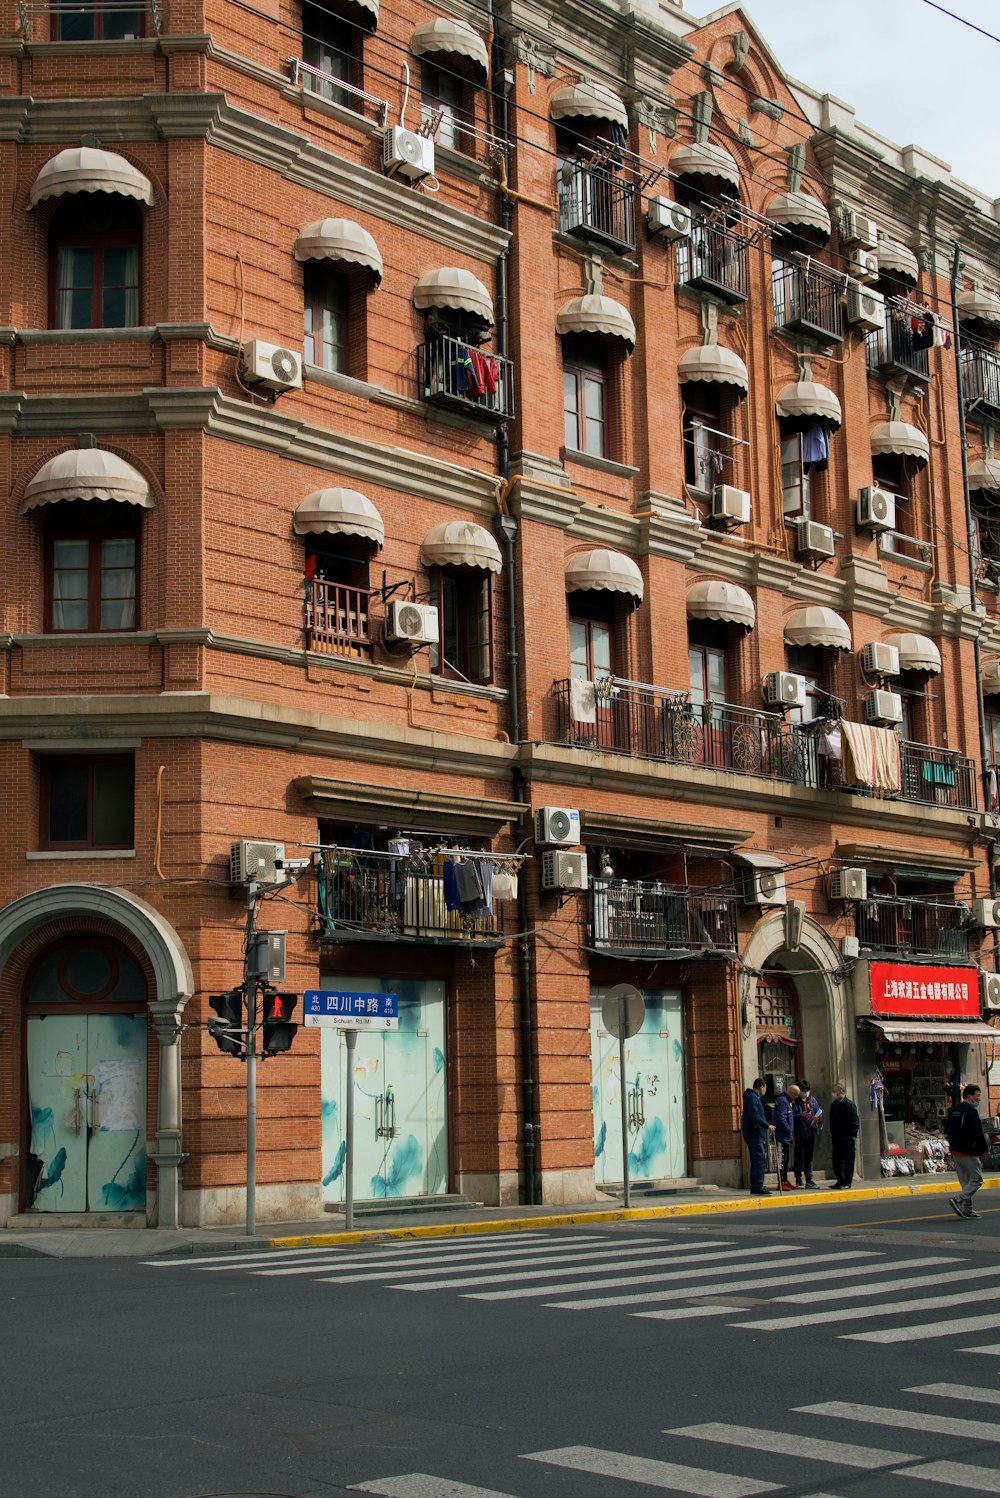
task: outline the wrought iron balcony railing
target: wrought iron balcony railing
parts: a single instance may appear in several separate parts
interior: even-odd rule
[[[824,342],[839,342],[845,333],[841,283],[827,271],[789,261],[774,260],[772,274],[772,287],[775,327],[805,333]]]
[[[732,303],[746,301],[748,294],[748,277],[747,270],[748,248],[746,239],[722,225],[696,219],[690,237],[677,241],[677,279],[679,284],[687,284],[702,290],[707,290]]]
[[[72,42],[136,40],[141,37],[162,34],[163,10],[159,0],[46,0],[42,3],[31,0],[17,0],[17,9],[22,34],[25,40],[48,40]]]
[[[896,308],[888,308],[885,328],[870,332],[867,336],[867,362],[870,369],[885,373],[903,373],[911,377],[925,381],[929,379],[929,360],[927,348],[914,348],[914,336],[910,315]]]
[[[900,789],[894,793],[883,793],[890,798],[920,804],[942,806],[957,810],[975,811],[978,804],[975,763],[972,759],[949,750],[900,739]],[[867,787],[844,782],[842,763],[819,752],[819,741],[815,732],[806,727],[799,730],[801,748],[797,759],[804,767],[806,784],[822,789],[842,790],[859,795],[873,794]]]
[[[498,909],[449,909],[442,859],[435,859],[430,868],[422,868],[409,858],[378,852],[340,846],[323,849],[318,862],[318,910],[322,937],[339,941],[375,940],[380,941],[500,944],[503,936],[503,918]]]
[[[590,894],[590,945],[601,950],[639,956],[660,956],[698,952],[735,953],[737,945],[737,903],[735,887],[729,892],[703,891],[686,886],[671,886],[657,880],[594,880]]]
[[[960,361],[962,392],[967,411],[975,410],[983,415],[1000,421],[1000,353],[971,343],[965,343],[960,352]]]
[[[494,354],[485,353],[452,336],[437,333],[418,348],[419,379],[425,401],[449,407],[467,414],[481,414],[493,418],[511,418],[514,413],[513,390],[513,366],[511,361]]]
[[[370,595],[368,590],[338,584],[317,578],[306,580],[305,610],[306,648],[312,651],[357,657],[369,655],[371,646],[369,613]]]
[[[559,171],[559,226],[562,231],[578,237],[606,244],[620,251],[634,249],[636,242],[635,217],[636,186],[634,182],[605,169],[589,166],[585,163],[568,161],[561,164]]]
[[[876,896],[854,906],[855,933],[862,947],[897,954],[937,955],[967,957],[969,949],[968,909],[961,905],[907,898]]]

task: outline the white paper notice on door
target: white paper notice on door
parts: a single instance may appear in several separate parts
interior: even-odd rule
[[[141,1057],[100,1060],[95,1067],[96,1097],[98,1109],[98,1129],[102,1132],[133,1131],[141,1130],[144,1125],[145,1104],[144,1091],[143,1061]]]

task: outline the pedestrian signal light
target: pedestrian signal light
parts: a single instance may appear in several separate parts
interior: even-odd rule
[[[261,1052],[263,1058],[290,1051],[298,1026],[290,1020],[298,1000],[298,995],[265,990],[263,994],[262,1039]]]
[[[224,994],[210,995],[208,1002],[219,1018],[208,1021],[207,1030],[223,1053],[245,1059],[245,1041],[243,1011],[243,993],[241,989],[234,989]]]

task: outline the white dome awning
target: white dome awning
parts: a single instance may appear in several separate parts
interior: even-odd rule
[[[754,604],[751,595],[741,587],[726,581],[714,579],[697,581],[686,593],[686,610],[688,618],[718,620],[734,623],[749,629],[754,628],[756,617]]]
[[[129,197],[151,206],[154,200],[153,186],[146,176],[121,155],[97,148],[81,147],[62,150],[42,166],[30,190],[30,208],[49,198],[70,194],[99,192]]]
[[[628,117],[625,105],[621,98],[606,86],[593,80],[582,79],[577,83],[556,91],[551,100],[550,111],[552,119],[575,118],[590,118],[617,123],[624,131],[628,129]]]
[[[377,29],[379,18],[379,0],[348,0],[348,8],[353,7],[358,13],[358,18],[362,26],[367,30],[373,32]]]
[[[879,238],[875,250],[878,262],[879,271],[892,273],[916,285],[919,279],[919,263],[915,254],[907,246],[888,238]]]
[[[106,450],[87,448],[69,450],[49,460],[27,484],[21,508],[22,515],[40,506],[65,500],[96,501],[109,500],[145,508],[154,508],[148,482],[139,472],[124,460]]]
[[[380,550],[384,541],[384,523],[375,505],[362,493],[348,488],[330,487],[314,491],[298,505],[293,515],[293,528],[296,534],[336,534],[357,536],[373,542]]]
[[[669,162],[669,172],[674,176],[713,177],[725,181],[738,190],[740,183],[739,167],[730,153],[723,147],[705,142],[683,146],[675,151]]]
[[[381,283],[383,272],[382,256],[372,235],[353,220],[338,218],[326,218],[309,224],[302,229],[296,241],[294,254],[297,261],[324,260],[360,265],[373,273],[376,286]]]
[[[632,349],[636,340],[635,325],[627,308],[617,301],[602,294],[590,293],[567,302],[557,314],[556,325],[559,334],[596,333],[601,335],[621,339]]]
[[[839,429],[842,419],[840,402],[834,392],[824,385],[810,381],[801,381],[784,386],[776,398],[775,407],[777,416],[798,419],[812,417],[827,423],[835,429]]]
[[[831,232],[831,221],[829,212],[820,199],[811,194],[799,191],[787,191],[774,198],[766,210],[766,217],[780,225],[804,226],[816,229],[827,238]]]
[[[742,359],[734,352],[720,345],[707,345],[690,351],[682,356],[678,363],[678,376],[681,383],[695,382],[716,383],[734,386],[745,394],[750,386],[747,367]]]
[[[852,638],[850,628],[846,621],[832,609],[825,606],[813,605],[796,610],[786,621],[784,631],[785,642],[790,645],[823,647],[847,651],[852,650]]]
[[[899,652],[900,670],[922,671],[932,674],[941,674],[941,658],[939,649],[933,640],[921,634],[904,632],[886,635],[886,643],[896,646]]]
[[[485,40],[466,22],[449,17],[439,16],[418,26],[411,37],[410,50],[417,56],[443,56],[462,59],[471,64],[481,79],[485,79],[488,73],[488,53]]]
[[[982,688],[984,695],[993,695],[1000,694],[1000,656],[985,657],[982,663]]]
[[[1000,459],[990,458],[984,458],[970,464],[968,472],[969,486],[970,491],[1000,491]]]
[[[894,420],[881,423],[873,429],[870,440],[872,453],[876,455],[890,454],[911,457],[923,465],[929,462],[930,446],[928,437],[916,427],[903,421]]]
[[[973,288],[959,293],[957,299],[958,312],[960,320],[978,321],[994,327],[1000,327],[1000,296],[983,288]]]
[[[567,560],[565,570],[565,591],[608,591],[626,594],[641,602],[644,595],[644,583],[639,567],[630,557],[616,551],[605,549],[595,549],[574,554]]]
[[[463,566],[493,573],[501,573],[502,559],[498,544],[490,532],[481,526],[467,520],[453,520],[434,527],[424,539],[420,552],[420,560],[424,566]]]
[[[492,326],[495,319],[491,295],[486,286],[472,273],[461,268],[445,267],[426,272],[415,284],[412,297],[415,306],[422,310],[434,307],[444,307],[472,313],[481,317]]]

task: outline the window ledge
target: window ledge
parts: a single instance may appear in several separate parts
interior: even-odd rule
[[[322,385],[370,401],[382,393],[379,387],[368,382],[310,364],[304,364],[303,370],[305,378],[310,382]]]
[[[135,326],[131,327],[64,329],[19,329],[16,334],[17,340],[23,344],[55,344],[121,342],[154,342],[159,335],[156,326]]]
[[[633,478],[641,472],[639,468],[602,458],[565,447],[560,447],[560,457],[564,464],[569,461],[613,476],[625,478]]]
[[[136,853],[134,849],[123,850],[82,849],[84,850],[52,851],[28,851],[25,855],[27,861],[118,859],[135,859]]]
[[[369,119],[360,112],[323,97],[319,92],[304,87],[302,83],[292,84],[287,77],[282,76],[280,92],[285,99],[301,106],[304,113],[312,112],[336,121],[342,125],[352,128],[374,140],[381,137],[383,127],[378,122]]]
[[[552,240],[580,254],[583,246],[583,252],[601,259],[633,274],[639,270],[638,261],[617,251],[597,240],[585,239],[555,227]],[[554,203],[552,209],[554,215],[558,210]]]

